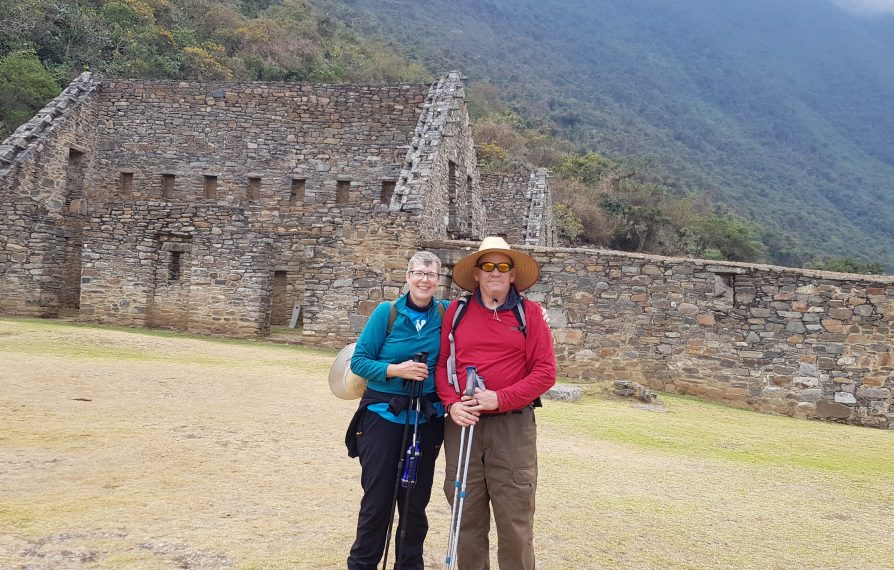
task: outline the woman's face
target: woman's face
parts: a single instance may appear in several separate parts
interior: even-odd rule
[[[410,296],[414,304],[421,307],[427,306],[437,289],[439,277],[439,267],[435,264],[425,265],[417,262],[408,270],[406,279],[409,289]]]

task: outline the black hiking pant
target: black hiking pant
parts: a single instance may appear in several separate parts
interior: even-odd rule
[[[361,467],[361,484],[364,492],[359,512],[356,538],[347,561],[347,570],[375,570],[383,555],[400,455],[406,451],[400,447],[405,424],[391,422],[366,409],[361,420],[357,442]],[[394,554],[395,570],[423,570],[423,544],[429,527],[425,511],[430,498],[435,465],[443,441],[444,418],[433,417],[427,423],[419,425],[419,435],[421,454],[417,472],[417,484],[411,489],[400,487],[398,496],[399,523],[392,537],[394,546],[388,552]],[[404,512],[405,493],[409,493],[408,512]],[[403,548],[400,548],[401,532],[406,531]],[[408,445],[412,441],[412,423],[409,428]]]

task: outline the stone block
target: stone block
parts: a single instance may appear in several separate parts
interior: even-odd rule
[[[556,384],[547,391],[542,397],[546,399],[562,401],[577,401],[581,399],[582,393],[581,387],[562,384]]]
[[[826,400],[820,400],[816,405],[815,413],[817,417],[833,419],[847,419],[852,416],[854,409],[845,404],[834,402],[830,402]]]
[[[836,392],[834,395],[834,400],[836,403],[843,404],[852,405],[858,403],[854,395],[850,393],[844,392]]]

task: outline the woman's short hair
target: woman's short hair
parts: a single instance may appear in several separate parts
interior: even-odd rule
[[[411,271],[416,265],[422,265],[426,267],[434,265],[436,268],[436,272],[439,272],[441,267],[441,262],[437,255],[428,251],[419,251],[410,258],[408,262],[407,271]]]

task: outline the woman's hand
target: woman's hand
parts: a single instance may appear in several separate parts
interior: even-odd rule
[[[419,363],[412,360],[408,360],[404,362],[396,364],[389,364],[386,373],[389,378],[400,378],[411,381],[424,381],[428,376],[428,368],[426,363]]]

